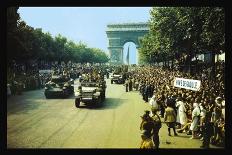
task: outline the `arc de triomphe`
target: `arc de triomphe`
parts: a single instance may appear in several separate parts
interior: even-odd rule
[[[109,48],[108,46],[110,57],[110,62],[114,64],[123,64],[123,48],[124,44],[128,42],[132,42],[135,43],[137,50],[139,47],[139,40],[144,37],[144,35],[148,33],[149,29],[148,27],[148,23],[124,23],[120,24],[111,24],[107,25],[107,28],[106,33],[109,40]]]

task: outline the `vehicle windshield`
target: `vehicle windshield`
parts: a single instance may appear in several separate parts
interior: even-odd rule
[[[57,78],[52,78],[52,80],[51,81],[55,83],[62,83],[67,82],[67,79],[60,77],[55,77]]]
[[[82,81],[81,86],[88,87],[98,87],[99,84],[95,82],[83,82]]]

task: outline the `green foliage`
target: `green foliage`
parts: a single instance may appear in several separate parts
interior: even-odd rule
[[[211,51],[217,53],[224,51],[225,36],[224,19],[224,9],[222,8],[196,7],[154,7],[150,12],[151,17],[149,23],[150,30],[148,35],[144,37],[141,41],[140,56],[143,61],[152,62],[158,62],[168,60],[180,59],[183,55],[187,55],[188,57],[187,61],[191,60],[193,56],[199,53],[203,53],[207,51]],[[149,54],[152,58],[148,56]]]
[[[59,34],[53,38],[50,33],[45,33],[40,29],[35,29],[27,25],[24,21],[20,20],[20,16],[17,12],[18,8],[12,7],[7,9],[7,51],[8,62],[14,60],[18,62],[23,62],[31,60],[55,61],[62,61],[66,62],[71,61],[79,63],[93,62],[96,63],[104,63],[109,61],[109,59],[105,52],[99,49],[93,48],[88,48],[83,42],[75,43],[67,39],[67,38]]]

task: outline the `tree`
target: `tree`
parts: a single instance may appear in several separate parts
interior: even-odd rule
[[[224,51],[225,34],[224,27],[224,11],[222,8],[196,7],[159,7],[157,8],[153,8],[150,12],[151,17],[149,21],[149,28],[150,26],[149,34],[142,39],[141,43],[141,47],[139,50],[141,58],[148,62],[161,60],[165,62],[171,60],[184,60],[179,62],[184,64],[190,67],[192,58],[196,56],[196,54],[200,54],[206,51],[212,51],[214,59],[214,53],[218,54]],[[149,56],[153,56],[152,60]]]
[[[17,25],[20,18],[19,14],[17,13],[18,7],[8,7],[7,10],[7,61],[9,65],[10,61],[11,60],[15,58],[14,52],[18,49],[24,47],[21,44],[19,37],[18,39],[18,34]]]
[[[81,42],[77,43],[69,40],[65,37],[59,34],[53,38],[50,33],[44,33],[40,27],[35,29],[32,27],[27,25],[24,21],[20,20],[20,16],[17,12],[18,8],[12,7],[7,9],[7,52],[8,64],[14,60],[18,63],[23,63],[27,66],[29,66],[28,61],[33,60],[38,62],[45,61],[47,62],[52,61],[59,61],[59,62],[63,61],[67,63],[68,61],[79,62],[77,63],[96,62],[103,63],[108,61],[109,59],[105,52],[99,49],[95,48],[89,48],[86,44]]]

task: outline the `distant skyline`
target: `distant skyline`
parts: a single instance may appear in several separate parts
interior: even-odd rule
[[[149,12],[152,7],[20,7],[18,11],[22,20],[23,20],[30,26],[37,28],[42,28],[43,32],[48,32],[54,37],[59,34],[60,34],[68,39],[73,41],[77,43],[80,41],[84,43],[88,46],[92,48],[99,48],[103,50],[108,54],[108,41],[106,31],[107,24],[118,23],[143,22],[147,22],[150,18]],[[135,49],[136,51],[135,45],[130,45],[130,60],[131,64],[136,63],[136,56]],[[124,44],[124,56],[126,52],[129,44],[133,44],[134,43]]]

